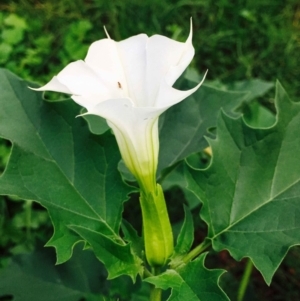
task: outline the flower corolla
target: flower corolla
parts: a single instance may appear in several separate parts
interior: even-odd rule
[[[192,25],[190,33],[185,43],[178,42],[160,35],[154,35],[149,37],[145,34],[140,34],[118,42],[113,40],[109,37],[95,42],[90,46],[85,60],[80,60],[70,63],[47,84],[36,90],[43,91],[47,90],[70,94],[74,101],[87,109],[87,114],[94,114],[105,118],[115,134],[122,157],[127,167],[136,178],[143,191],[154,191],[156,187],[156,172],[158,160],[159,145],[158,128],[158,117],[170,107],[187,97],[199,88],[203,81],[191,90],[181,91],[171,87],[190,63],[194,55],[194,49],[192,43]]]

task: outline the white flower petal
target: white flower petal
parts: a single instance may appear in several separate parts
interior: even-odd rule
[[[128,96],[135,101],[136,106],[143,106],[146,100],[145,85],[146,54],[146,45],[149,38],[145,34],[141,34],[127,39],[117,43],[117,45],[124,72],[126,78],[128,91]]]
[[[178,65],[171,66],[167,73],[165,78],[167,83],[168,83],[171,87],[184,71],[193,59],[195,52],[194,48],[192,44],[192,37],[193,33],[192,26],[192,22],[191,20],[190,28],[190,32],[188,37],[184,45],[185,45],[180,59],[177,64]]]
[[[136,107],[132,100],[128,98],[112,99],[104,100],[100,101],[94,96],[85,97],[72,95],[72,99],[79,104],[87,108],[89,114],[99,115],[104,118],[109,120],[125,130],[130,124],[136,131],[138,125],[147,121],[148,120],[157,118],[166,108],[146,107]],[[92,104],[96,104],[93,106]]]
[[[184,91],[178,90],[174,88],[169,86],[167,82],[163,81],[161,84],[157,97],[156,102],[154,105],[157,107],[164,108],[168,108],[178,103],[189,96],[193,93],[201,86],[205,79],[207,72],[206,72],[202,80],[198,85],[193,88],[189,90]]]
[[[33,88],[29,87],[30,89],[38,91],[52,91],[59,92],[67,94],[72,94],[72,92],[64,85],[57,79],[57,76],[54,76],[50,82],[43,86],[39,88]]]
[[[88,110],[88,114],[94,114],[105,118],[115,134],[124,162],[137,179],[143,192],[156,191],[156,172],[159,148],[158,135],[158,119],[161,113],[190,95],[199,88],[204,79],[193,89],[186,91],[180,91],[171,87],[186,68],[195,53],[192,44],[192,27],[186,43],[180,43],[160,35],[156,35],[149,38],[144,34],[138,35],[119,42],[115,42],[109,38],[98,41],[92,44],[84,61],[76,61],[67,66],[46,85],[37,90],[49,90],[72,94],[73,100]]]
[[[119,42],[116,42],[110,39],[106,39],[95,42],[90,47],[87,55],[84,61],[104,80],[109,79],[110,83],[114,82],[114,86],[118,85],[123,91],[123,96],[132,98],[137,106],[142,105],[145,98],[144,88],[146,56],[146,44],[149,38],[144,33]]]
[[[127,84],[122,64],[116,42],[110,39],[104,39],[95,42],[91,45],[86,56],[85,61],[88,66],[112,88],[115,87],[119,87],[119,83],[127,96]]]
[[[94,108],[100,103],[104,101],[111,101],[109,100],[111,99],[107,100],[107,98],[103,97],[100,95],[81,96],[76,95],[72,95],[71,97],[75,102],[81,106],[86,108],[88,112],[95,112],[91,114],[93,114],[98,115],[102,117],[101,113],[100,115],[99,112],[100,111],[95,111]]]
[[[111,39],[102,39],[91,44],[88,51],[87,55],[85,59],[86,64],[96,72],[100,70],[105,71],[113,76],[117,79],[120,80],[123,72],[121,63],[119,57],[118,51],[116,47],[116,42]]]
[[[100,77],[84,62],[81,60],[70,63],[56,76],[59,82],[66,86],[73,94],[78,95],[90,95],[94,94],[105,95],[105,97],[111,97],[111,92],[108,88],[102,81]]]
[[[156,99],[158,91],[162,81],[166,79],[169,86],[173,85],[176,80],[187,66],[194,55],[194,49],[191,42],[192,34],[192,30],[186,43],[181,43],[159,35],[155,35],[149,38],[147,46],[147,59],[146,82],[146,86],[148,98],[148,103],[153,105],[153,101]]]
[[[130,99],[111,99],[102,102],[95,107],[89,110],[88,114],[95,114],[107,119],[108,124],[114,131],[122,157],[126,165],[137,179],[142,187],[152,187],[154,190],[156,186],[156,180],[155,180],[158,157],[159,144],[158,139],[158,117],[165,109],[154,108],[152,107],[148,108],[134,107]]]

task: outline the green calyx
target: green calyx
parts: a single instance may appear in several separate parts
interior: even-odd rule
[[[157,183],[156,191],[152,192],[147,192],[141,191],[140,200],[141,207],[142,211],[143,223],[143,230],[145,245],[145,251],[147,260],[149,265],[153,267],[162,266],[166,263],[168,258],[172,255],[173,251],[173,236],[166,205],[164,195],[161,186]]]

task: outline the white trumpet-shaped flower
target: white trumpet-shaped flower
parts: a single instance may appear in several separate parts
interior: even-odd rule
[[[87,109],[88,113],[98,115],[106,119],[108,124],[112,129],[116,137],[123,160],[128,168],[136,178],[143,191],[154,191],[156,187],[156,171],[158,159],[159,144],[158,131],[158,117],[166,110],[190,95],[199,88],[202,82],[192,89],[187,91],[180,91],[172,87],[175,82],[187,67],[194,55],[194,49],[192,45],[192,26],[186,43],[178,42],[160,35],[156,35],[149,37],[145,34],[140,34],[119,42],[107,38],[95,42],[90,46],[85,60],[74,61],[68,65],[47,84],[36,90],[43,91],[48,90],[70,94],[74,101]]]

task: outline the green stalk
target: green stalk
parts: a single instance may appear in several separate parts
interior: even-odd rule
[[[203,241],[202,243],[192,250],[183,258],[183,262],[186,263],[187,263],[196,257],[204,251],[209,247],[211,246],[211,241]]]
[[[162,289],[158,288],[157,288],[153,285],[151,286],[150,295],[150,299],[148,300],[153,301],[161,301]],[[152,270],[152,274],[155,275],[159,275],[160,273],[160,268],[158,267],[153,267]]]
[[[237,297],[237,301],[242,301],[244,297],[246,290],[248,286],[252,270],[253,270],[253,264],[251,260],[249,259],[248,259],[244,272],[238,291]]]
[[[211,241],[207,240],[206,240],[192,250],[186,255],[183,257],[181,262],[175,264],[170,266],[172,269],[176,269],[180,267],[183,264],[185,264],[189,262],[196,257],[206,250],[208,248],[211,246]]]
[[[161,301],[161,297],[162,291],[160,288],[156,288],[153,286],[152,285],[150,295],[150,299],[148,300],[153,301]]]

